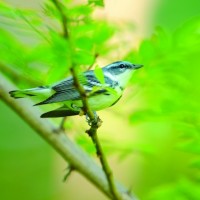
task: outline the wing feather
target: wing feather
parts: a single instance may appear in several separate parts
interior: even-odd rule
[[[81,100],[81,97],[74,85],[74,82],[72,77],[70,77],[68,78],[63,80],[57,83],[56,83],[51,87],[55,92],[54,94],[45,100],[39,103],[35,104],[36,105],[40,105],[53,103],[66,101],[73,100]],[[95,76],[94,72],[92,71],[86,71],[88,72],[84,72],[80,77],[79,75],[79,80],[81,84],[84,88],[87,93],[91,92],[93,87],[97,86],[100,87],[101,87],[101,84]],[[106,92],[108,90],[101,88],[94,92],[91,96]]]
[[[77,111],[69,110],[66,106],[62,106],[62,107],[56,109],[42,114],[41,117],[42,118],[51,118],[60,117],[71,116],[78,115],[79,113],[79,111]]]

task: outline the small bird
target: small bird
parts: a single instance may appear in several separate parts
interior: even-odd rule
[[[86,71],[78,75],[79,82],[83,87],[88,98],[88,102],[91,110],[95,113],[95,112],[106,108],[114,105],[120,99],[125,88],[132,75],[135,70],[140,68],[144,65],[138,64],[133,64],[127,61],[118,61],[110,64],[100,69],[104,78],[99,79],[97,73],[93,70]],[[35,96],[46,99],[34,105],[42,105],[62,102],[62,106],[57,109],[47,112],[41,115],[41,118],[49,118],[71,116],[80,114],[83,109],[83,106],[81,96],[74,84],[74,80],[72,76],[53,84],[49,86],[40,86],[35,88],[20,90],[9,91],[11,97],[18,99],[17,98],[31,97]]]

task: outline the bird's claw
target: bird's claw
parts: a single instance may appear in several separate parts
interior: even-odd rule
[[[91,118],[87,115],[89,114],[86,114],[86,120],[89,126],[95,126],[100,127],[102,122],[100,118],[99,117],[95,111],[94,114],[94,119],[89,119]]]

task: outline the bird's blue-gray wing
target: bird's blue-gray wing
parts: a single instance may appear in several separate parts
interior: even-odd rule
[[[53,85],[52,84],[52,89],[55,93],[47,99],[35,105],[40,105],[53,103],[66,101],[73,100],[81,100],[81,97],[79,93],[74,85],[74,82],[72,77],[70,77],[68,78]],[[100,83],[95,76],[93,72],[90,71],[90,73],[86,72],[81,76],[79,76],[79,80],[81,84],[84,88],[86,93],[87,93],[91,92],[93,87],[95,86],[99,86],[101,85]],[[102,88],[91,94],[94,95],[106,92],[106,90]]]

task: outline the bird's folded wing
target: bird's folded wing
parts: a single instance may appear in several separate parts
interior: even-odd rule
[[[36,105],[40,105],[53,103],[66,101],[73,100],[81,100],[81,98],[80,93],[79,93],[74,85],[74,82],[72,78],[71,77],[69,78],[64,80],[57,83],[52,86],[52,90],[56,91],[55,92],[54,94],[45,100],[39,103],[35,104]],[[106,92],[107,91],[105,88],[101,87],[101,85],[100,83],[95,76],[96,75],[85,73],[84,75],[80,76],[79,75],[79,80],[80,84],[84,87],[86,93],[88,93],[92,92],[91,95],[92,96],[102,93]],[[99,87],[99,89],[97,91],[93,92],[92,91],[94,87]]]

